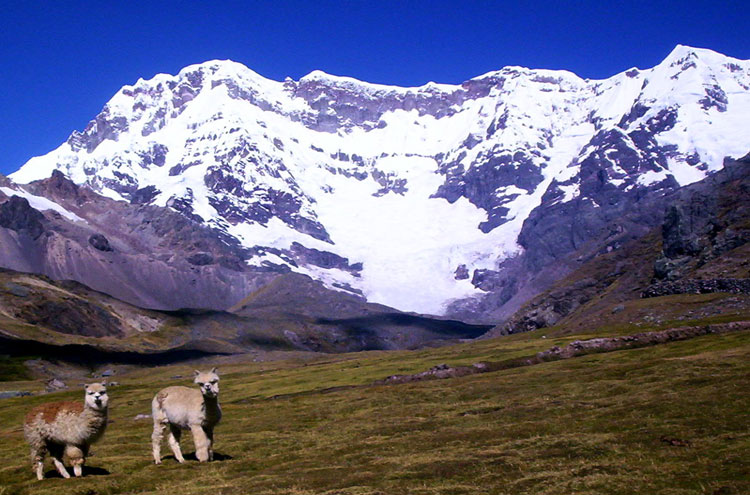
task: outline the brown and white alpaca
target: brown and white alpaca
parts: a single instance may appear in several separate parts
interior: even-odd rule
[[[32,466],[39,480],[44,479],[44,457],[49,452],[58,471],[65,479],[70,477],[63,463],[63,457],[67,455],[76,476],[81,476],[83,466],[91,444],[100,439],[104,433],[107,425],[108,397],[104,383],[85,384],[85,398],[83,402],[59,402],[43,404],[32,409],[26,416],[24,424],[24,434],[31,447]]]
[[[165,429],[169,426],[168,442],[178,462],[184,462],[179,443],[182,430],[189,429],[193,436],[197,459],[201,462],[213,460],[214,427],[219,423],[222,413],[218,402],[219,378],[214,367],[210,372],[195,371],[194,383],[198,385],[199,389],[180,386],[170,386],[157,393],[152,402],[152,413],[154,424],[152,439],[153,456],[156,464],[161,464],[161,444]]]

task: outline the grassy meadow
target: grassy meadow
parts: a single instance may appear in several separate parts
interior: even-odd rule
[[[589,335],[555,334],[551,329],[427,350],[305,356],[291,354],[285,359],[261,362],[231,358],[130,371],[115,378],[121,384],[110,389],[110,424],[104,439],[93,447],[84,478],[67,480],[57,477],[49,460],[46,469],[49,478],[39,483],[33,476],[21,427],[24,414],[33,405],[50,400],[83,399],[81,390],[0,400],[0,495],[121,494],[368,494],[592,494],[737,495],[750,493],[750,331],[709,336],[645,348],[603,353],[459,378],[394,385],[370,386],[373,381],[398,373],[416,373],[442,363],[457,365],[527,356]],[[135,420],[136,415],[150,413],[150,400],[159,388],[172,384],[187,384],[194,368],[218,364],[222,376],[220,397],[225,417],[216,430],[217,461],[201,465],[193,458],[179,466],[165,442],[161,454],[169,456],[160,467],[153,464],[150,453],[151,420]],[[0,390],[29,389],[30,382],[0,381]],[[185,454],[194,451],[189,433],[181,439]]]

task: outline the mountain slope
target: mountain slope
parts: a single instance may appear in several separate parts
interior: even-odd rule
[[[743,124],[750,105],[750,63],[707,50],[678,46],[660,65],[648,70],[633,69],[601,81],[584,80],[568,72],[506,67],[454,86],[431,83],[414,89],[385,86],[314,72],[297,81],[273,82],[234,62],[214,61],[185,68],[175,76],[161,74],[122,88],[83,132],[75,132],[57,150],[31,160],[10,178],[21,184],[48,177],[54,169],[106,196],[139,204],[168,207],[238,243],[242,250],[241,263],[281,273],[290,270],[309,275],[332,288],[363,294],[367,300],[410,311],[495,323],[574,268],[559,261],[586,243],[608,242],[612,228],[622,239],[636,237],[661,221],[650,213],[663,207],[662,196],[721,168],[724,155],[741,156],[750,146]],[[636,209],[642,218],[618,225],[620,213]]]
[[[6,180],[0,188],[0,264],[14,270],[43,274],[57,280],[76,280],[97,290],[138,306],[157,309],[176,309],[188,307],[224,310],[277,275],[260,269],[252,269],[243,263],[243,249],[236,240],[199,224],[168,208],[125,203],[100,196],[86,187],[79,187],[58,173],[47,179],[21,187]]]
[[[640,238],[628,242],[615,251],[599,253],[545,291],[525,304],[508,322],[493,329],[486,336],[514,333],[556,326],[560,332],[580,331],[593,325],[617,328],[624,325],[648,326],[701,318],[750,319],[750,184],[750,154],[739,160],[726,162],[725,168],[703,180],[676,191],[667,197],[668,205],[661,225]]]

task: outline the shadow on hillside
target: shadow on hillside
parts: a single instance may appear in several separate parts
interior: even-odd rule
[[[220,461],[231,460],[234,458],[231,456],[226,454],[222,454],[218,452],[214,452],[214,461]],[[195,452],[185,453],[184,457],[186,461],[198,461]],[[174,455],[169,455],[162,457],[162,461],[170,460],[176,462]]]
[[[226,355],[226,353],[209,352],[185,347],[172,349],[158,352],[143,353],[128,351],[110,351],[87,345],[78,344],[55,345],[29,340],[20,340],[0,337],[0,347],[6,355],[15,356],[35,356],[51,360],[59,360],[87,365],[94,365],[100,363],[115,363],[149,365],[165,365],[187,360],[217,355]]]
[[[475,338],[487,332],[494,325],[481,325],[465,323],[457,320],[430,318],[422,316],[400,313],[384,313],[353,318],[339,319],[332,319],[320,318],[316,320],[316,324],[341,326],[353,335],[372,333],[376,329],[396,328],[401,329],[420,329],[424,331],[455,338]]]
[[[102,476],[111,475],[110,471],[103,468],[97,467],[87,466],[83,466],[82,476]],[[55,469],[45,472],[45,478],[63,478]],[[71,477],[74,477],[74,472],[73,474],[72,469],[69,468],[67,469]]]

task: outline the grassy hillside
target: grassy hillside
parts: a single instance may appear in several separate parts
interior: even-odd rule
[[[371,387],[373,381],[398,373],[416,373],[441,363],[457,365],[525,356],[596,333],[554,336],[554,328],[527,333],[430,350],[358,353],[258,363],[234,356],[214,359],[222,371],[221,396],[225,417],[217,432],[216,451],[222,455],[219,461],[202,465],[193,460],[179,466],[172,458],[155,467],[150,458],[150,420],[135,420],[135,415],[149,412],[150,399],[161,386],[189,381],[171,376],[189,376],[194,364],[137,370],[117,378],[121,385],[110,389],[112,425],[89,461],[89,475],[81,479],[34,481],[20,427],[25,411],[43,401],[82,397],[79,391],[4,400],[0,403],[0,495],[31,494],[183,493],[188,494],[570,494],[750,494],[750,331],[713,335],[651,347],[598,354],[460,378]],[[0,389],[19,389],[29,383],[5,382]],[[184,452],[193,451],[189,435],[183,437]]]

